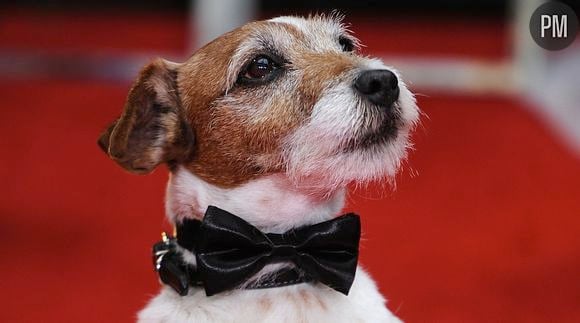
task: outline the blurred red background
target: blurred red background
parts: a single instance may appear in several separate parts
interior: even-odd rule
[[[580,160],[529,110],[528,104],[514,96],[441,93],[414,89],[425,116],[414,136],[416,148],[398,179],[396,189],[383,192],[376,187],[350,193],[348,208],[362,214],[364,229],[362,263],[376,279],[389,302],[389,308],[407,322],[580,322],[580,216]],[[96,139],[101,130],[120,113],[129,85],[127,81],[77,78],[49,75],[33,78],[0,76],[1,111],[0,208],[0,290],[0,322],[125,322],[134,320],[136,313],[159,288],[150,260],[150,246],[168,226],[164,219],[163,198],[167,171],[162,167],[149,176],[130,175],[115,165],[97,148]],[[186,51],[186,16],[172,13],[47,13],[12,9],[0,19],[0,49],[9,56],[24,52],[51,54],[66,51],[73,58],[84,53],[153,51],[179,52]],[[452,55],[484,59],[500,59],[508,54],[505,43],[509,36],[501,20],[476,20],[467,25],[464,19],[395,19],[388,22],[355,17],[351,18],[353,29],[372,53]]]

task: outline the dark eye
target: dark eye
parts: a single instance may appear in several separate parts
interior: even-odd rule
[[[352,52],[354,49],[354,44],[352,40],[346,37],[342,36],[340,36],[339,39],[339,43],[341,46],[343,51],[346,52]]]
[[[277,67],[273,60],[266,56],[262,55],[253,59],[246,68],[244,73],[242,74],[243,78],[250,80],[259,80],[264,79],[270,75]]]

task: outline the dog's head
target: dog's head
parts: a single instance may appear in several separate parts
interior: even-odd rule
[[[276,173],[286,174],[296,185],[324,189],[332,189],[353,181],[365,181],[393,175],[406,155],[409,132],[418,119],[418,110],[413,96],[396,72],[379,61],[357,54],[358,42],[336,17],[315,16],[311,18],[283,17],[251,23],[223,35],[200,49],[184,63],[178,64],[159,59],[145,66],[128,96],[123,114],[100,137],[99,144],[112,158],[127,170],[138,173],[148,173],[161,163],[183,166],[205,181],[220,187],[233,187],[265,175]]]

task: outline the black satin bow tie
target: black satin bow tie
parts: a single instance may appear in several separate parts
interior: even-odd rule
[[[264,233],[242,219],[224,210],[211,206],[207,210],[202,223],[196,220],[185,220],[177,226],[177,240],[180,246],[193,251],[196,255],[197,267],[194,277],[189,282],[197,281],[203,285],[208,296],[236,288],[245,282],[267,265],[275,263],[292,263],[301,276],[307,277],[304,281],[318,281],[346,295],[349,291],[354,279],[358,257],[358,247],[360,236],[360,221],[357,215],[349,214],[318,224],[297,228],[281,234]],[[187,280],[183,280],[176,285],[185,284]],[[162,279],[174,287],[175,283],[168,282]],[[159,271],[160,261],[157,259]]]

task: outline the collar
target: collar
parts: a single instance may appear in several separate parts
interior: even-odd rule
[[[186,219],[177,224],[174,238],[163,233],[162,240],[153,246],[153,261],[161,281],[170,286],[181,295],[187,295],[190,286],[204,287],[207,296],[234,289],[254,289],[278,287],[316,281],[347,295],[354,280],[358,258],[358,247],[360,236],[360,220],[356,214],[348,214],[317,224],[296,228],[281,234],[262,232],[244,220],[226,211],[213,206],[209,206],[202,221]],[[264,277],[254,278],[267,264],[288,263],[294,267],[285,267]],[[185,262],[182,255],[185,249],[196,256],[196,265]]]

